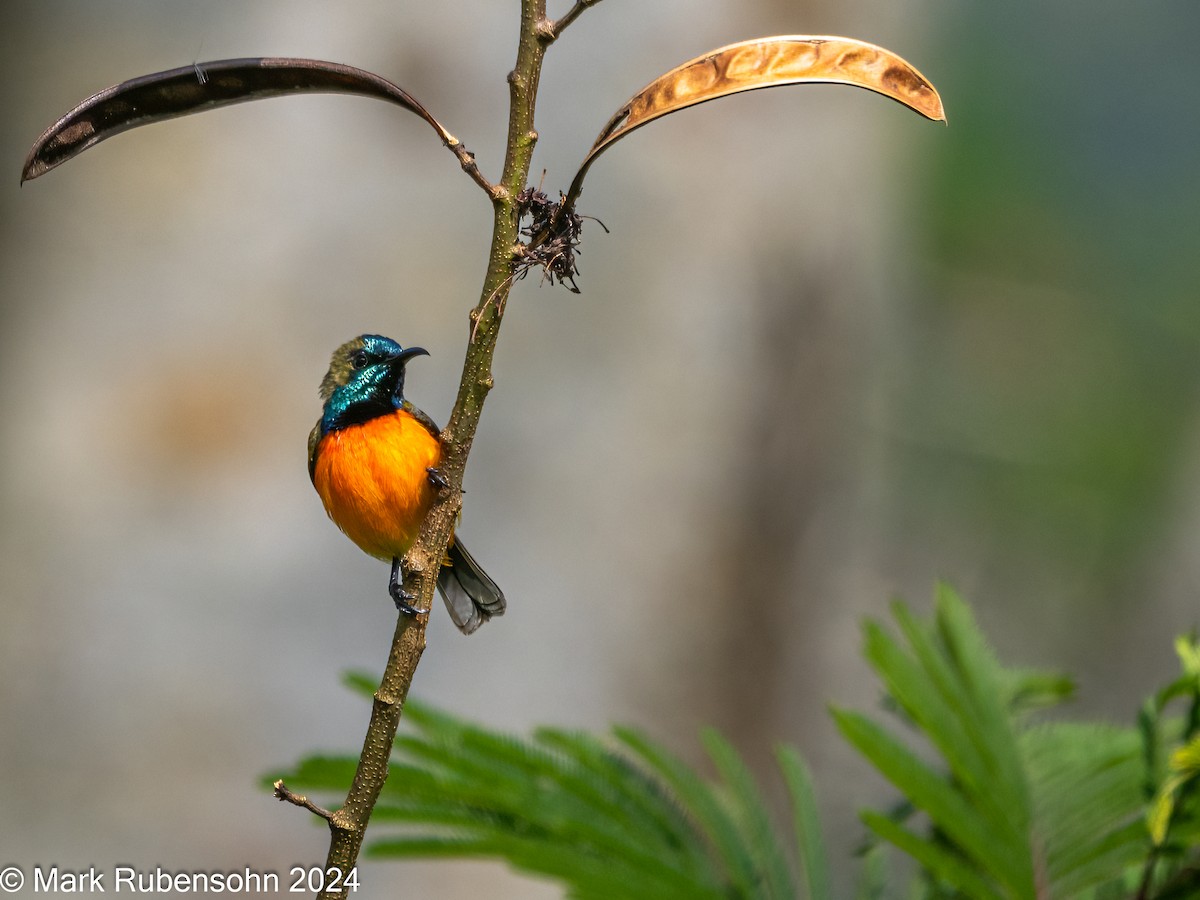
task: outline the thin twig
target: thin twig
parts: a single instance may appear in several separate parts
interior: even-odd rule
[[[282,802],[287,802],[306,809],[328,822],[332,820],[333,814],[329,811],[312,803],[305,795],[296,794],[285,786],[283,780],[279,779],[274,782],[274,796]]]
[[[498,303],[498,312],[502,317],[509,292],[514,281],[519,279],[525,272],[518,266],[485,300],[478,311],[472,311],[470,318],[472,323],[471,336],[471,341],[474,342],[482,314],[494,300]],[[503,290],[503,297],[499,296]]]
[[[474,154],[469,151],[462,142],[452,137],[445,144],[455,154],[463,170],[494,200],[498,197],[498,192],[503,190],[486,178],[479,169],[476,163]]]
[[[551,22],[547,20],[539,30],[540,37],[548,44],[556,40],[567,27],[572,23],[588,8],[600,2],[600,0],[576,0],[574,6],[561,18]]]

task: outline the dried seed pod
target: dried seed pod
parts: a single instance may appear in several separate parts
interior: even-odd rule
[[[881,47],[844,37],[810,36],[776,36],[737,43],[711,51],[664,73],[632,97],[605,125],[582,164],[567,193],[564,206],[571,208],[582,189],[582,181],[590,166],[603,151],[630,132],[658,118],[701,103],[743,91],[798,84],[837,83],[866,88],[892,98],[933,121],[946,120],[940,98],[930,82],[902,58]]]
[[[400,87],[378,75],[346,65],[316,60],[285,58],[247,58],[200,63],[136,78],[103,90],[76,106],[42,134],[31,150],[22,169],[22,182],[39,176],[107,138],[134,127],[238,103],[297,93],[344,93],[372,97],[394,103],[417,114],[433,127],[443,142],[454,150],[460,143],[424,107]]]

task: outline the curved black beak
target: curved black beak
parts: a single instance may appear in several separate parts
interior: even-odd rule
[[[399,353],[387,360],[386,364],[391,377],[394,381],[394,385],[390,391],[394,402],[403,400],[406,366],[408,361],[417,356],[429,355],[428,351],[420,347],[409,347],[402,349]]]
[[[403,349],[400,353],[388,361],[389,365],[397,365],[401,367],[405,366],[409,360],[417,356],[426,356],[430,355],[426,349],[414,346]]]

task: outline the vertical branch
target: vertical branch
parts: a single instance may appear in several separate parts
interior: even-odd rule
[[[470,337],[456,403],[442,435],[443,455],[439,466],[448,483],[424,523],[420,535],[405,559],[406,590],[419,597],[418,606],[432,608],[437,576],[461,503],[461,487],[464,470],[486,396],[493,385],[491,368],[499,326],[512,284],[519,237],[518,195],[527,182],[537,135],[534,125],[535,104],[544,53],[552,38],[547,26],[544,0],[522,0],[519,43],[516,64],[510,75],[510,113],[506,156],[500,182],[491,189],[494,223],[487,270],[478,304],[470,313]],[[357,863],[368,821],[386,779],[391,748],[416,667],[425,648],[427,616],[399,616],[386,669],[374,698],[370,721],[356,773],[343,807],[327,816],[332,838],[325,868],[348,873]],[[320,891],[318,898],[346,898],[346,888]],[[279,799],[295,801],[282,784],[276,786]]]
[[[499,326],[511,287],[519,238],[517,197],[527,182],[534,148],[538,138],[534,123],[534,112],[543,59],[547,43],[544,36],[546,0],[522,0],[520,39],[516,64],[508,77],[510,92],[510,112],[505,161],[498,189],[493,196],[494,220],[488,267],[478,304],[470,314],[471,336],[455,407],[442,436],[444,457],[442,467],[455,490],[461,484],[453,475],[461,475],[484,400],[492,385],[491,365]]]

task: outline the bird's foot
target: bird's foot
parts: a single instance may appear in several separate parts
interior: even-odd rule
[[[388,590],[399,612],[410,617],[429,613],[430,609],[424,609],[413,606],[410,602],[418,598],[404,590],[402,583],[403,579],[403,571],[401,558],[397,557],[393,559],[391,575]]]
[[[429,482],[435,487],[439,489],[447,489],[451,485],[439,468],[435,467],[428,467],[426,470]]]
[[[426,614],[431,611],[427,608],[421,608],[413,606],[411,602],[417,599],[414,595],[404,590],[399,585],[395,585],[389,592],[399,612],[409,616],[414,616],[422,614]]]

